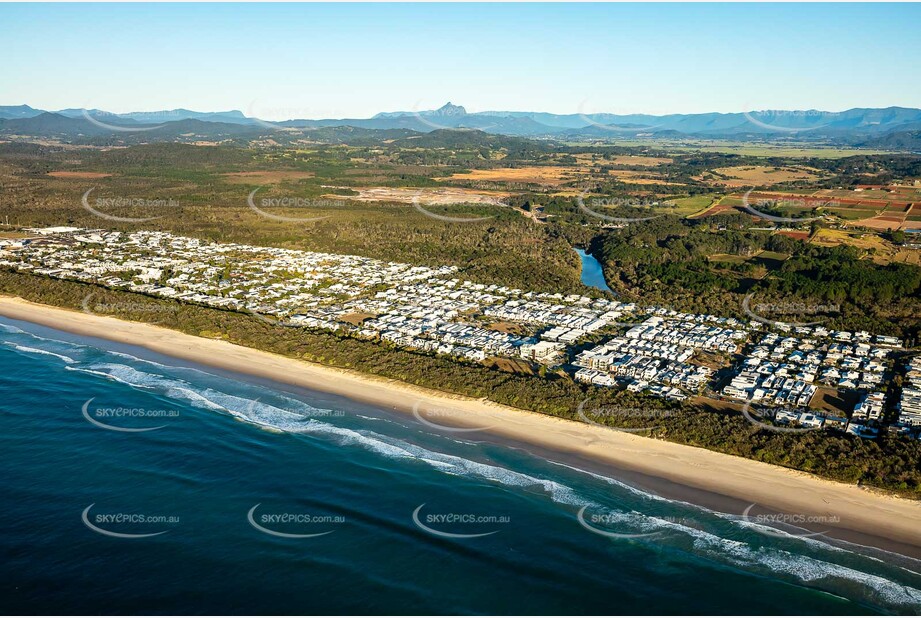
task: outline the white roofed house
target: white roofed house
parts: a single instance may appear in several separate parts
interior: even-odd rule
[[[592,377],[591,382],[592,384],[601,386],[610,387],[616,386],[617,382],[612,376],[606,373],[599,372],[599,374]]]
[[[798,418],[798,422],[802,427],[811,428],[821,428],[824,424],[825,418],[810,412],[806,413],[802,413]]]
[[[799,413],[784,409],[780,409],[775,412],[775,422],[782,424],[787,424],[799,421],[800,415]]]
[[[757,373],[749,371],[743,371],[732,379],[730,383],[724,390],[724,394],[738,398],[743,398],[758,385],[759,378]]]
[[[877,420],[881,418],[884,408],[884,394],[881,392],[873,392],[865,395],[860,402],[857,403],[853,411],[852,418],[856,419],[871,420]]]
[[[626,389],[630,392],[641,392],[649,386],[649,382],[642,380],[634,380],[629,383]]]
[[[917,386],[913,384],[903,386],[902,395],[899,405],[899,422],[914,426],[921,426],[921,386]]]
[[[827,429],[838,429],[842,430],[846,429],[849,421],[848,421],[847,417],[832,415],[828,413],[824,413],[823,415],[825,419],[824,427]]]
[[[601,375],[605,375],[605,373],[599,370],[584,367],[575,372],[574,376],[574,380],[586,383],[592,383],[594,378]]]
[[[880,345],[895,347],[902,347],[903,343],[901,339],[895,337],[883,335],[877,335],[875,338],[875,342]]]
[[[565,347],[562,343],[546,341],[540,341],[536,343],[526,343],[520,346],[519,350],[522,357],[543,364],[551,364],[559,360]]]

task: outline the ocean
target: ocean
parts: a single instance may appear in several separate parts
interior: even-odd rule
[[[0,433],[3,445],[0,604],[4,613],[125,614],[910,614],[921,612],[921,561],[892,553],[771,527],[736,514],[725,514],[659,495],[624,481],[475,433],[451,431],[401,413],[324,394],[211,370],[128,346],[68,334],[14,320],[0,319]]]

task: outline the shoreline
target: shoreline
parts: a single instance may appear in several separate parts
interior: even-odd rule
[[[478,428],[483,435],[496,436],[540,453],[578,462],[583,469],[603,474],[605,468],[616,469],[657,493],[671,494],[694,504],[700,504],[688,495],[708,495],[710,503],[739,505],[738,514],[749,504],[758,504],[753,514],[768,511],[824,518],[838,518],[835,523],[819,527],[832,530],[828,536],[921,559],[921,503],[765,463],[501,405],[483,400],[437,391],[350,370],[329,367],[213,339],[206,339],[157,326],[33,303],[18,298],[0,297],[0,315],[74,334],[138,346],[157,353],[209,367],[330,394],[413,415],[422,422],[444,427]]]

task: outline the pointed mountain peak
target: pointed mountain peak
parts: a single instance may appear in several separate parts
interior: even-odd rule
[[[443,116],[463,116],[467,114],[466,109],[462,106],[453,105],[449,100],[445,105],[431,113],[432,115]]]

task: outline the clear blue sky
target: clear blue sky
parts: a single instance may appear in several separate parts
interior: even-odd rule
[[[472,111],[497,110],[676,113],[762,109],[822,109],[836,112],[850,107],[921,106],[921,5],[915,4],[491,4],[339,4],[1,5],[0,10],[0,104],[26,104],[45,109],[87,107],[119,112],[185,108],[207,111],[234,109],[268,119],[295,117],[366,117],[379,111],[426,109],[451,101]]]

